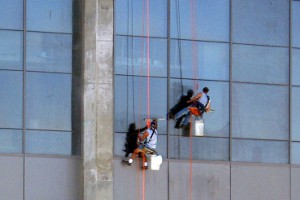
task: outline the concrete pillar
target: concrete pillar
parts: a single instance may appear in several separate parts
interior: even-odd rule
[[[113,112],[113,31],[113,0],[84,0],[83,29],[83,70],[84,74],[83,81],[84,96],[83,99],[84,103],[83,108],[83,152],[84,184],[84,200],[113,200]]]

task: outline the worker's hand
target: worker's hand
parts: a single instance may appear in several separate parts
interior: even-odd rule
[[[151,125],[151,123],[150,119],[147,119],[147,124],[146,125],[148,129]]]

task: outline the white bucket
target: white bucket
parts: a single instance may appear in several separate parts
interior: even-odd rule
[[[153,170],[159,170],[160,168],[161,163],[162,165],[162,156],[158,155],[149,155],[150,159],[149,158],[150,162],[150,169]]]
[[[204,134],[204,122],[201,118],[201,120],[195,120],[195,136],[203,136]]]

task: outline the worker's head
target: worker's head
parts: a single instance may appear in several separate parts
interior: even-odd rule
[[[205,87],[204,86],[203,91],[204,93],[208,93],[209,92],[209,88]]]
[[[187,92],[187,96],[190,97],[192,97],[194,93],[193,90],[189,89]]]

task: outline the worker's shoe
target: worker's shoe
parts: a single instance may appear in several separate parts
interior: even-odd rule
[[[130,166],[131,166],[132,163],[128,162],[130,161],[124,160],[123,159],[122,163],[127,165]]]

